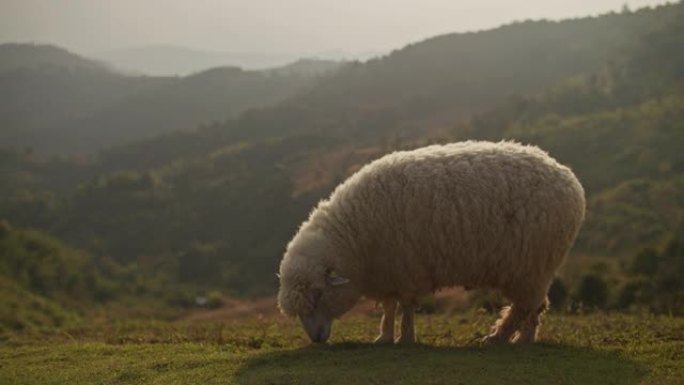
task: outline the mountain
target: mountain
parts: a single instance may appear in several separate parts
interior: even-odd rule
[[[93,54],[94,57],[113,66],[118,69],[127,72],[139,73],[157,76],[185,76],[215,67],[234,66],[255,70],[260,69],[265,69],[282,66],[299,59],[301,55],[294,53],[275,53],[219,52],[205,51],[170,45],[152,45],[98,53]]]
[[[328,75],[336,71],[342,67],[342,61],[316,59],[300,59],[286,65],[265,70],[264,72],[279,75],[288,75],[311,76],[311,75],[320,76]]]
[[[216,68],[184,77],[163,77],[133,76],[115,72],[100,63],[80,57],[57,47],[11,44],[0,46],[0,97],[7,102],[0,106],[0,139],[4,147],[29,148],[39,156],[56,155],[89,154],[103,148],[180,129],[192,129],[201,124],[228,119],[249,108],[266,106],[283,100],[308,87],[319,77],[338,68],[341,64],[333,62],[300,61],[281,68],[264,71],[246,71],[232,67]]]
[[[245,71],[239,68],[227,67],[216,68],[181,78],[168,79],[158,86],[134,94],[83,118],[63,124],[54,131],[60,136],[49,136],[50,146],[47,151],[57,148],[69,153],[90,153],[109,146],[152,137],[177,130],[191,130],[202,124],[212,124],[238,115],[248,109],[276,104],[306,89],[325,71],[315,68],[298,71],[284,69],[296,67],[287,66],[282,70],[256,71]]]
[[[574,253],[621,259],[621,264],[642,247],[659,247],[669,239],[684,236],[683,165],[684,57],[677,48],[684,45],[684,3],[630,12],[556,22],[541,21],[517,23],[485,32],[446,35],[416,43],[370,62],[349,64],[321,78],[302,91],[274,105],[250,109],[226,121],[190,131],[174,131],[154,138],[109,148],[90,161],[38,161],[26,154],[5,152],[0,163],[6,184],[0,187],[0,215],[21,226],[41,228],[96,255],[106,255],[149,274],[163,274],[169,282],[215,288],[239,294],[270,293],[277,283],[272,277],[284,247],[312,206],[363,164],[390,151],[465,139],[514,139],[542,146],[558,159],[572,167],[585,185],[589,204],[587,220]]]
[[[323,71],[325,78],[322,82],[309,61],[267,72],[267,76],[256,71],[212,70],[185,77],[155,77],[125,76],[97,65],[95,72],[57,66],[47,74],[30,68],[5,72],[0,79],[0,86],[9,102],[0,113],[0,121],[3,125],[2,142],[18,147],[29,147],[39,156],[52,155],[91,154],[104,148],[180,129],[189,129],[234,117],[251,108],[265,107],[283,101],[267,111],[240,117],[240,132],[249,136],[315,129],[320,126],[329,134],[335,132],[342,138],[350,135],[368,139],[391,135],[398,137],[408,136],[453,124],[494,105],[512,94],[534,92],[569,76],[595,70],[637,35],[646,17],[644,13],[617,14],[560,22],[545,21],[518,23],[483,32],[445,35],[409,45],[386,56],[363,63],[353,62],[336,72]],[[306,77],[292,72],[292,68],[306,69]],[[270,120],[279,114],[288,116],[285,122]],[[210,76],[214,82],[203,83]]]
[[[4,101],[0,106],[0,141],[3,147],[28,147],[43,149],[51,146],[51,136],[60,136],[56,128],[95,113],[101,109],[136,93],[157,86],[166,80],[143,77],[127,77],[113,72],[103,64],[84,58],[54,46],[18,44],[2,44],[0,49],[0,98]]]
[[[467,125],[456,130],[457,139],[494,139],[507,138],[538,144],[563,162],[573,166],[589,197],[587,221],[575,249],[592,254],[624,255],[645,246],[659,248],[670,240],[684,236],[684,87],[684,54],[678,48],[684,44],[684,5],[667,7],[668,17],[652,24],[626,46],[622,54],[609,61],[601,71],[573,77],[536,94],[512,98],[496,108],[473,118]]]
[[[248,112],[211,130],[191,135],[172,135],[111,152],[127,156],[118,156],[119,161],[135,158],[134,152],[146,147],[145,165],[156,166],[170,160],[166,146],[173,147],[179,157],[205,154],[208,145],[217,148],[236,140],[252,140],[291,135],[315,135],[361,147],[390,139],[396,143],[412,137],[444,136],[452,127],[517,95],[538,92],[563,80],[580,74],[598,72],[609,62],[620,59],[631,49],[634,41],[654,26],[676,22],[676,6],[655,9],[554,22],[546,21],[532,21],[517,23],[482,32],[448,34],[411,44],[386,56],[363,63],[352,62],[326,77],[310,89],[271,107]]]
[[[29,68],[33,69],[37,69],[49,67],[60,67],[73,70],[84,69],[105,72],[104,66],[99,62],[81,57],[59,47],[48,45],[26,44],[7,43],[0,45],[0,72]]]
[[[447,127],[500,103],[511,95],[536,92],[565,78],[587,72],[598,71],[604,63],[617,56],[640,34],[651,19],[669,20],[671,16],[659,9],[654,11],[623,14],[610,14],[597,18],[586,18],[559,22],[541,21],[516,23],[488,31],[444,35],[409,45],[386,56],[363,63],[352,63],[321,82],[308,93],[303,93],[265,112],[243,116],[237,126],[251,137],[262,134],[266,136],[286,132],[324,132],[327,136],[334,133],[341,138],[353,136],[354,140],[416,136],[439,127]],[[288,116],[283,122],[274,117]]]

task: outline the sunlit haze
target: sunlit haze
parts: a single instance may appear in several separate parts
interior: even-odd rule
[[[195,0],[120,0],[116,1],[90,0],[2,0],[0,7],[0,42],[32,42],[57,44],[82,53],[92,53],[138,46],[164,44],[214,51],[322,54],[333,52],[355,55],[370,52],[380,52],[400,47],[409,42],[443,33],[485,29],[516,20],[547,18],[557,19],[619,11],[625,4],[632,9],[664,3],[656,0],[537,0],[518,2],[503,0],[426,0],[420,1],[398,0],[351,0],[342,2],[329,0]]]

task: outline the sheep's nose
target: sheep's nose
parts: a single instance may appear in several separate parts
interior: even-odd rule
[[[300,316],[300,319],[304,328],[312,342],[317,343],[323,343],[327,341],[330,335],[332,320],[329,320],[326,318],[316,314],[310,314],[312,315]]]
[[[323,328],[319,328],[319,330],[313,334],[312,338],[312,342],[317,343],[322,343],[326,341],[326,338],[324,334]]]
[[[315,343],[325,343],[328,339],[330,335],[330,327],[322,324],[317,333],[312,340]]]

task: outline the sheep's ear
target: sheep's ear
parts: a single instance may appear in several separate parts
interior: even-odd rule
[[[327,274],[327,281],[329,285],[334,286],[338,286],[346,284],[350,282],[351,281],[347,278],[338,275],[336,271],[332,270],[330,270]]]
[[[279,281],[281,277],[279,273],[275,273],[275,277],[276,276]]]

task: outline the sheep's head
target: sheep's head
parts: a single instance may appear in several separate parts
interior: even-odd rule
[[[358,301],[360,295],[353,279],[346,276],[329,244],[321,234],[311,233],[302,230],[289,245],[280,267],[280,288],[278,296],[278,303],[281,310],[286,315],[299,318],[312,342],[325,342],[330,336],[332,321],[346,312]]]

